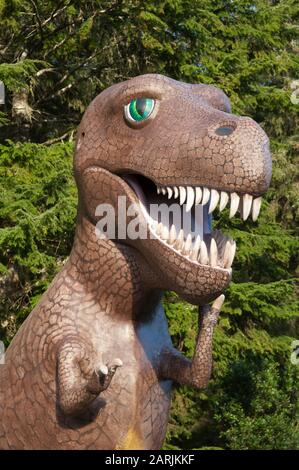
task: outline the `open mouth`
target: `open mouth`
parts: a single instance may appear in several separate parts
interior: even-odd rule
[[[220,230],[212,230],[212,214],[218,205],[221,212],[229,203],[229,216],[233,217],[239,211],[245,221],[251,212],[253,220],[256,220],[259,214],[261,203],[261,197],[254,197],[248,194],[241,195],[199,186],[158,186],[150,179],[138,174],[122,174],[121,176],[130,186],[136,194],[149,227],[152,237],[157,239],[192,263],[223,270],[231,270],[236,250],[236,243],[229,237],[222,234]],[[176,208],[175,214],[169,208]]]

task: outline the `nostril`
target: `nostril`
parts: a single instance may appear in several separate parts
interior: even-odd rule
[[[235,128],[228,126],[220,126],[222,127],[218,127],[215,132],[216,132],[217,135],[222,136],[228,136],[232,134],[234,132]]]

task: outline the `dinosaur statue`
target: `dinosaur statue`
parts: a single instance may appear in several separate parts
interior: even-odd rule
[[[70,257],[37,306],[22,325],[7,351],[4,365],[0,366],[0,449],[160,449],[165,435],[170,404],[172,381],[201,389],[207,385],[212,368],[212,336],[224,297],[222,293],[230,282],[236,243],[218,231],[211,231],[211,215],[217,204],[222,211],[228,203],[230,218],[238,211],[245,220],[250,214],[255,221],[260,211],[261,196],[268,188],[271,176],[271,159],[267,135],[251,118],[232,116],[229,101],[223,92],[213,86],[185,84],[160,75],[148,74],[114,85],[97,96],[87,109],[78,130],[74,160],[74,172],[79,194],[77,224],[74,242]],[[189,302],[199,306],[199,327],[193,360],[189,360],[173,347],[168,331],[161,299],[164,290],[173,290]],[[108,203],[117,210],[119,196],[126,196],[126,210],[134,203],[139,209],[139,224],[145,229],[147,237],[134,239],[116,235],[114,239],[98,235],[96,228],[98,222],[97,207]],[[192,212],[198,206],[202,208],[202,221],[197,220],[198,237],[153,219],[146,210],[153,201],[168,204],[177,202],[183,212]],[[116,210],[117,223],[123,215]]]

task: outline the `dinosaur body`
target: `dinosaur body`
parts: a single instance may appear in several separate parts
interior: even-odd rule
[[[129,449],[160,448],[166,429],[170,399],[170,381],[158,382],[153,365],[153,352],[148,350],[146,343],[148,337],[155,341],[155,352],[170,342],[163,312],[158,305],[152,319],[145,325],[133,325],[131,318],[125,316],[116,321],[95,303],[91,296],[84,295],[79,285],[74,288],[76,280],[69,276],[66,268],[55,280],[48,292],[46,302],[41,302],[38,308],[38,314],[33,313],[21,329],[6,357],[6,364],[13,363],[14,367],[6,371],[8,375],[1,375],[1,383],[11,385],[2,391],[1,400],[0,448],[24,449],[61,449]],[[87,411],[78,417],[70,415],[65,403],[66,413],[57,406],[58,385],[56,372],[57,358],[66,345],[65,357],[65,368],[69,366],[67,353],[82,349],[90,351],[90,358],[97,364],[116,355],[122,358],[125,368],[121,368],[115,376],[110,387],[92,401]],[[61,310],[55,302],[59,297],[65,305],[71,305]],[[80,298],[80,309],[74,309],[76,293]],[[22,347],[21,355],[18,345],[20,335]],[[47,322],[43,321],[47,315]]]
[[[75,176],[79,192],[78,218],[73,249],[67,262],[39,303],[23,324],[7,351],[5,365],[0,367],[0,449],[160,449],[165,436],[173,381],[201,388],[207,386],[212,366],[212,337],[223,298],[219,297],[231,279],[231,265],[235,249],[233,242],[219,233],[209,233],[207,212],[200,228],[202,241],[197,237],[196,241],[169,227],[163,228],[158,219],[152,227],[147,212],[147,203],[160,197],[164,203],[176,194],[190,211],[201,191],[202,204],[214,205],[217,190],[222,191],[220,205],[227,198],[246,218],[251,209],[255,218],[260,195],[269,187],[271,164],[267,137],[253,120],[231,116],[228,98],[214,87],[183,84],[159,75],[145,75],[112,87],[97,97],[87,110],[79,128],[74,161]],[[162,291],[170,288],[189,301],[200,306],[199,331],[193,360],[188,360],[172,346],[161,301]],[[108,203],[116,209],[118,196],[126,196],[126,206],[142,201],[139,219],[147,234],[147,239],[100,238],[96,231],[98,205]],[[134,121],[131,102],[140,97],[138,112]],[[150,111],[148,117],[141,118],[147,106]],[[210,308],[206,302],[217,299]]]

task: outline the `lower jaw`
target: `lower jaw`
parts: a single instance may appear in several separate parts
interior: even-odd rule
[[[225,269],[201,264],[192,260],[173,248],[163,241],[156,239],[139,241],[136,247],[143,255],[156,275],[155,282],[155,287],[165,290],[170,290],[174,291],[182,298],[192,304],[203,305],[219,296],[228,286],[230,282],[232,273],[231,269]]]
[[[165,197],[152,194],[147,198],[135,178],[131,176],[124,178],[132,188],[138,198],[143,215],[149,228],[150,237],[157,240],[166,247],[176,254],[184,257],[192,266],[196,266],[200,265],[212,268],[216,270],[223,270],[227,272],[231,275],[231,268],[236,250],[236,244],[231,238],[223,235],[220,230],[212,231],[212,216],[208,212],[208,205],[198,205],[190,211],[186,211],[186,205],[181,206],[177,203],[176,205],[179,210],[179,219],[171,220],[171,216],[167,217],[163,221],[163,210],[153,215],[151,208],[155,205],[163,206],[166,208],[173,205],[173,201],[169,200]],[[189,225],[186,231],[186,221],[189,216]]]

